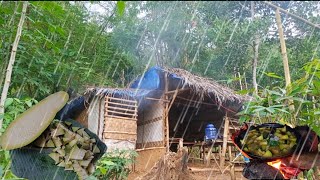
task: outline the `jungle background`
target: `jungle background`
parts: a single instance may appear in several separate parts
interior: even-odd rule
[[[113,87],[125,87],[129,82],[153,65],[181,68],[201,76],[211,78],[235,90],[239,93],[251,95],[255,99],[246,104],[240,121],[273,122],[289,123],[295,125],[307,124],[320,135],[320,106],[319,102],[320,88],[320,28],[320,2],[283,2],[274,1],[273,4],[309,21],[314,25],[309,24],[285,13],[280,13],[284,34],[292,84],[288,87],[285,82],[279,38],[275,15],[275,9],[264,2],[194,2],[190,1],[162,2],[149,1],[87,2],[42,2],[34,1],[28,3],[25,20],[17,50],[7,97],[4,105],[5,113],[0,115],[3,122],[1,132],[21,113],[48,95],[60,90],[73,89],[75,93],[81,94],[88,87],[96,86]],[[10,2],[0,1],[0,91],[3,91],[7,69],[22,10],[23,2]],[[10,160],[7,152],[1,150],[0,177],[3,175]],[[294,109],[289,108],[293,105]]]

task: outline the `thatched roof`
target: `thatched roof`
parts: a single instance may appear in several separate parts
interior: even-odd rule
[[[176,68],[153,67],[153,70],[157,71],[159,75],[166,73],[168,80],[171,85],[171,90],[180,89],[190,89],[191,92],[199,97],[199,100],[203,100],[204,97],[207,97],[211,99],[216,102],[218,106],[227,103],[241,104],[246,101],[250,100],[250,96],[243,96],[235,93],[233,90],[218,83],[212,79],[198,76],[187,71],[182,69]],[[102,97],[107,95],[110,96],[121,96],[121,98],[133,98],[138,99],[145,96],[155,96],[160,97],[158,93],[153,90],[149,90],[135,87],[134,88],[104,88],[94,87],[92,88],[88,88],[84,95],[87,97],[98,96]],[[132,87],[133,81],[127,86]],[[142,77],[135,79],[136,83]],[[178,79],[179,83],[176,83]]]
[[[176,68],[162,68],[164,72],[165,72],[169,73],[167,75],[169,76],[173,74],[174,74],[183,80],[184,86],[187,86],[192,89],[195,93],[200,94],[204,94],[208,96],[213,99],[214,97],[218,102],[220,104],[227,101],[239,103],[246,101],[247,101],[251,98],[248,96],[243,96],[235,93],[233,90],[218,83],[212,79],[198,76],[187,71],[182,69]]]
[[[84,96],[88,97],[97,96],[103,98],[101,97],[108,96],[114,97],[118,96],[122,96],[120,97],[126,99],[134,98],[138,96],[143,96],[149,93],[151,91],[149,90],[138,89],[122,88],[111,88],[97,87],[93,87],[91,88],[87,88],[86,93],[85,91]]]

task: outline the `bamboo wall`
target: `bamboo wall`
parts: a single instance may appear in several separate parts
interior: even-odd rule
[[[144,108],[144,110],[140,112],[139,113],[137,132],[137,142],[136,149],[139,149],[153,147],[163,147],[164,143],[163,139],[164,135],[163,132],[164,132],[163,128],[164,120],[163,122],[164,110],[164,106],[162,102],[160,101],[154,101],[150,107]]]
[[[108,148],[108,151],[111,151],[115,149],[130,149],[134,150],[135,148],[137,137],[137,102],[133,100],[128,100],[111,97],[105,96],[105,104],[104,109],[105,111],[104,118],[103,139]]]

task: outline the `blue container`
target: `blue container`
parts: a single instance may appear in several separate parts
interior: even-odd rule
[[[213,124],[208,124],[205,129],[205,139],[206,141],[209,140],[217,139],[217,130]]]

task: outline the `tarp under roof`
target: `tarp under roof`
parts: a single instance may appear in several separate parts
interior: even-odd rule
[[[248,101],[250,98],[247,96],[242,96],[237,94],[231,89],[222,85],[211,79],[202,77],[192,74],[186,70],[175,68],[164,68],[156,66],[151,68],[139,77],[128,86],[131,88],[143,89],[152,90],[156,90],[163,91],[165,87],[165,81],[169,82],[168,83],[168,91],[173,91],[179,89],[189,89],[189,91],[184,94],[184,98],[190,98],[190,93],[194,94],[199,97],[198,100],[205,101],[217,104],[217,106],[222,106],[226,108],[225,106],[233,106],[233,110],[237,111],[240,107],[244,101]]]

